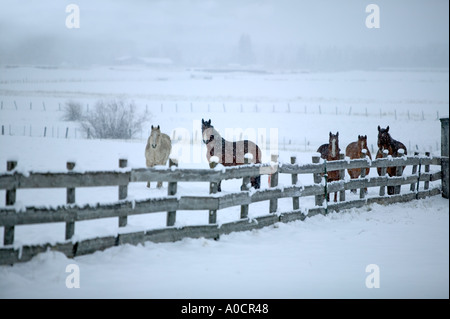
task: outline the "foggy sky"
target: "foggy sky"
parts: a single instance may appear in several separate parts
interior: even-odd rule
[[[106,0],[95,1],[83,0],[0,0],[0,64],[48,64],[57,65],[65,62],[71,64],[108,63],[121,56],[151,56],[168,57],[181,65],[225,65],[238,62],[239,39],[244,34],[249,35],[254,53],[254,64],[281,67],[311,68],[336,64],[346,67],[365,65],[383,66],[448,67],[449,5],[448,0],[372,0],[314,1],[280,0],[276,1],[236,0],[219,1],[213,0],[146,1]],[[80,7],[80,29],[66,29],[65,22],[67,15],[64,8],[72,2]],[[370,2],[380,6],[380,29],[368,29],[365,24],[367,14],[364,9]]]

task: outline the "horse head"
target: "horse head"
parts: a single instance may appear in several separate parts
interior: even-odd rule
[[[389,148],[391,144],[391,137],[389,133],[389,126],[386,127],[386,129],[384,129],[379,126],[378,127],[378,147],[380,150],[389,149]]]
[[[216,134],[217,136],[217,132],[211,124],[211,120],[207,121],[204,121],[204,119],[202,119],[202,139],[205,144],[207,144],[214,140],[215,136]]]
[[[358,135],[358,140],[357,145],[358,143],[358,148],[361,150],[366,148],[367,146],[367,135]]]
[[[161,135],[160,127],[159,125],[154,127],[152,124],[151,128],[152,130],[149,139],[151,143],[152,148],[156,148],[158,145],[160,141]]]
[[[330,131],[329,136],[329,147],[330,151],[329,154],[334,157],[336,157],[339,153],[340,150],[339,145],[339,132],[335,133],[337,134],[332,134]]]

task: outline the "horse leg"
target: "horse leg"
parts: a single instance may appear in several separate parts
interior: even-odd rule
[[[252,187],[254,187],[256,189],[260,189],[261,177],[260,175],[256,177],[251,177],[251,183]]]
[[[217,191],[220,192],[221,192],[221,181],[219,181],[217,187],[218,188]]]
[[[162,188],[163,184],[163,182],[162,181],[158,181],[157,186],[157,188]]]
[[[147,188],[150,188],[150,181],[148,181],[147,184]]]

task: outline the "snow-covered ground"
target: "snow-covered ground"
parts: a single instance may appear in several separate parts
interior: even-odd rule
[[[289,162],[291,155],[296,155],[298,163],[309,163],[317,147],[327,142],[329,132],[339,131],[341,151],[360,134],[367,135],[369,147],[376,148],[377,126],[390,126],[391,136],[407,145],[410,154],[415,150],[440,155],[440,117],[448,117],[449,71],[398,71],[322,73],[209,73],[193,70],[157,70],[124,67],[75,70],[22,68],[0,70],[0,126],[4,127],[4,135],[0,135],[0,172],[6,172],[6,160],[17,159],[21,171],[65,171],[66,161],[76,161],[76,171],[117,169],[119,158],[126,157],[130,167],[145,167],[144,149],[150,125],[155,124],[175,139],[173,155],[180,158],[180,167],[206,168],[205,147],[199,142],[201,118],[209,119],[225,137],[237,140],[241,131],[265,147],[263,161],[269,162],[271,153],[278,150],[281,162]],[[175,243],[115,247],[95,254],[69,259],[59,253],[47,252],[26,263],[0,267],[0,298],[33,297],[206,298],[449,298],[449,239],[448,200],[437,197],[388,207],[374,205],[326,216],[315,216],[304,221],[281,224],[259,230],[222,236],[220,240],[188,239]],[[98,99],[115,97],[134,100],[140,112],[149,111],[153,117],[135,140],[86,140],[76,124],[61,120],[64,102],[75,99],[91,110]],[[61,242],[64,238],[64,223],[16,227],[14,245]],[[65,189],[21,190],[17,190],[17,205],[51,206],[65,203]],[[115,234],[119,231],[116,218],[75,223],[75,239],[82,239]],[[117,187],[76,189],[77,204],[117,201]],[[165,213],[129,217],[127,226],[121,232],[165,227]],[[145,188],[145,183],[131,183],[128,192],[129,200],[167,195],[167,184],[161,190]],[[207,212],[177,212],[177,226],[208,223]],[[178,183],[178,194],[204,195],[208,193],[209,183]],[[76,263],[80,270],[80,289],[66,288],[66,265]],[[366,267],[372,264],[379,266],[380,288],[366,288]],[[218,211],[218,223],[239,219],[239,206]],[[250,205],[249,217],[266,215],[270,206],[267,201]],[[240,186],[241,180],[223,181],[223,192],[235,192]],[[292,210],[292,200],[279,200],[279,212]],[[304,208],[314,207],[314,198],[301,198],[300,205]],[[302,185],[312,184],[312,175],[301,175],[298,180]],[[290,185],[290,175],[281,175],[279,185]],[[5,205],[5,192],[0,190],[0,207]],[[369,189],[369,196],[376,196],[379,189]],[[3,228],[0,226],[0,246],[3,246]],[[408,192],[410,186],[404,186],[401,191]],[[347,200],[359,195],[348,194]],[[66,127],[71,132],[65,139]],[[267,179],[263,179],[263,187],[267,187]],[[369,176],[377,176],[372,169]]]
[[[429,199],[384,207],[378,205],[315,217],[286,224],[279,224],[259,230],[232,234],[221,237],[219,241],[200,239],[186,239],[179,242],[158,244],[149,243],[137,246],[124,245],[71,260],[60,253],[50,252],[39,255],[28,263],[0,267],[0,297],[6,298],[238,298],[449,298],[449,235],[448,200],[437,197]],[[65,280],[71,273],[66,273],[66,267],[70,264],[78,264],[80,277],[80,288],[67,289]],[[367,288],[366,279],[373,271],[366,272],[366,267],[373,264],[379,267],[379,288]]]

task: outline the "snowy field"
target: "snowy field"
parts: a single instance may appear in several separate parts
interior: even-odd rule
[[[151,124],[157,125],[174,139],[173,157],[179,157],[181,167],[206,168],[205,148],[200,141],[200,119],[210,119],[226,139],[238,139],[240,132],[264,146],[262,162],[270,162],[270,154],[277,151],[281,162],[290,162],[290,156],[295,155],[298,163],[309,163],[317,148],[328,141],[328,133],[339,131],[341,151],[360,134],[367,135],[369,148],[376,150],[377,126],[390,126],[391,136],[408,146],[408,155],[416,151],[440,155],[440,117],[448,117],[449,70],[397,70],[324,73],[282,73],[208,72],[200,70],[156,70],[133,67],[80,69],[24,68],[0,68],[0,127],[0,173],[6,172],[6,161],[16,159],[19,171],[65,171],[66,161],[76,161],[75,170],[84,171],[117,169],[119,158],[128,158],[128,167],[145,167],[144,150]],[[261,229],[222,236],[220,240],[188,239],[175,243],[115,247],[95,254],[69,259],[59,253],[47,252],[26,263],[0,267],[0,298],[449,298],[449,237],[448,200],[437,197],[388,207],[374,205]],[[151,119],[134,140],[87,140],[77,123],[62,121],[64,104],[69,100],[80,101],[88,112],[98,100],[118,97],[134,101],[139,111],[151,113]],[[16,227],[14,245],[63,242],[64,223]],[[66,189],[17,190],[17,206],[57,206],[65,203]],[[75,223],[75,240],[118,234],[117,218]],[[117,187],[76,189],[77,204],[109,203],[117,200]],[[165,213],[129,217],[127,226],[119,231],[124,232],[165,227]],[[142,199],[167,195],[167,183],[161,190],[146,188],[145,183],[130,183],[127,199]],[[206,224],[208,220],[207,211],[179,211],[176,226]],[[209,189],[208,183],[178,183],[178,195],[206,195]],[[80,289],[66,288],[66,265],[76,263],[80,270]],[[380,288],[366,288],[366,266],[376,264],[380,271]],[[218,224],[239,219],[239,206],[218,211]],[[250,204],[249,218],[268,214],[269,202]],[[240,186],[241,180],[230,180],[222,183],[223,192],[235,192]],[[292,200],[279,200],[279,212],[292,210]],[[302,208],[314,207],[312,197],[299,199]],[[306,186],[313,182],[312,175],[301,175],[298,182]],[[281,175],[279,185],[290,185],[290,175]],[[5,192],[0,190],[0,206],[5,206]],[[378,189],[369,189],[369,196],[377,196]],[[0,226],[0,246],[3,246],[3,228]],[[347,199],[355,199],[360,196],[347,193]],[[267,178],[262,179],[262,188],[267,187]],[[409,192],[409,185],[404,185],[402,192]],[[371,170],[369,176],[377,176],[376,170]],[[440,183],[432,183],[430,187],[439,187]]]

